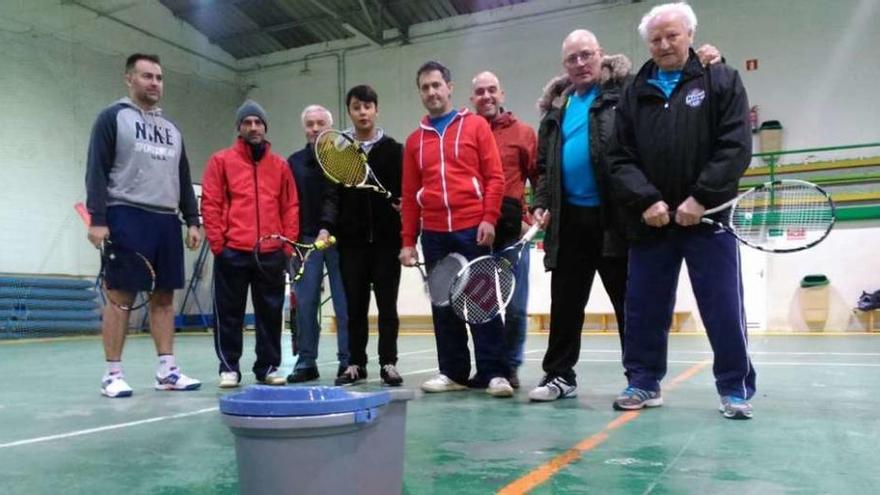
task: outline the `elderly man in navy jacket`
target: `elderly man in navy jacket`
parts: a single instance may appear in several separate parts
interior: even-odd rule
[[[618,106],[611,166],[615,196],[628,211],[627,231],[630,242],[624,362],[629,385],[614,402],[615,409],[630,410],[661,405],[660,381],[666,373],[668,334],[682,259],[686,260],[697,303],[715,355],[714,370],[723,415],[728,418],[751,418],[750,398],[755,394],[755,371],[748,356],[738,246],[734,236],[699,222],[703,212],[736,197],[739,179],[748,166],[751,152],[747,95],[737,72],[723,63],[704,68],[691,48],[697,22],[691,7],[683,3],[658,5],[643,18],[638,30],[648,46],[652,57],[640,70]]]

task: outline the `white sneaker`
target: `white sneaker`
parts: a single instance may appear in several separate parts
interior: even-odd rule
[[[133,392],[131,388],[124,379],[124,375],[120,373],[106,375],[102,378],[101,389],[101,394],[110,398],[117,398],[130,397]]]
[[[188,391],[198,389],[201,385],[201,381],[189,377],[180,372],[179,368],[173,367],[167,376],[162,377],[157,374],[155,378],[155,390],[172,391]]]
[[[543,401],[541,402],[552,401],[562,398],[570,398],[576,396],[576,385],[568,382],[563,378],[559,376],[551,377],[545,375],[537,387],[531,390],[528,395],[531,401]]]
[[[239,386],[239,382],[238,373],[234,371],[228,371],[226,372],[221,372],[219,382],[219,388],[235,388]]]
[[[495,397],[512,397],[514,392],[513,388],[507,379],[503,377],[496,377],[491,379],[488,385],[487,393]]]
[[[258,379],[259,382],[266,385],[277,386],[286,384],[286,378],[279,373],[277,368],[272,368],[270,372],[263,377],[262,379]]]
[[[466,386],[455,382],[443,374],[441,373],[422,383],[421,388],[424,391],[430,393],[437,393],[467,390]]]

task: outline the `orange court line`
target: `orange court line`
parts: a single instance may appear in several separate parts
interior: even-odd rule
[[[534,469],[530,472],[500,489],[496,494],[501,495],[517,495],[524,494],[544,483],[568,465],[574,463],[585,453],[600,445],[609,438],[611,431],[621,427],[637,418],[642,411],[628,411],[617,417],[606,425],[601,431],[586,438],[561,454]],[[673,390],[676,386],[692,377],[701,371],[713,361],[706,359],[692,366],[672,379],[664,389],[666,391]]]

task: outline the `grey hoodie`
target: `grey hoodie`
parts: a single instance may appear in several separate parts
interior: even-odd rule
[[[119,100],[100,113],[93,127],[89,147],[86,172],[87,205],[94,226],[106,226],[106,207],[116,205],[129,205],[156,212],[172,214],[181,211],[188,225],[199,225],[198,210],[192,186],[189,168],[181,133],[175,124],[162,115],[161,108],[145,112],[126,97]]]

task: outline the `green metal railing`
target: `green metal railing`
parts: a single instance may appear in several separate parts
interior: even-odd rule
[[[775,180],[775,173],[780,156],[787,155],[833,151],[865,148],[880,147],[880,142],[826,147],[798,149],[796,150],[783,150],[768,152],[752,153],[753,157],[765,158],[770,172],[770,176],[771,180]]]
[[[880,147],[880,142],[870,143],[789,150],[782,150],[769,152],[753,153],[753,157],[764,158],[767,164],[768,174],[771,181],[776,179],[777,169],[779,165],[779,160],[783,155],[788,155],[834,151]],[[837,212],[837,220],[842,221],[880,219],[880,205],[860,205],[846,206],[838,205]],[[876,181],[880,181],[880,175],[874,174],[867,174],[858,176],[840,177],[811,177],[810,181],[822,186],[833,186]],[[744,189],[757,184],[743,184]],[[880,165],[880,157],[877,157],[877,164]]]

